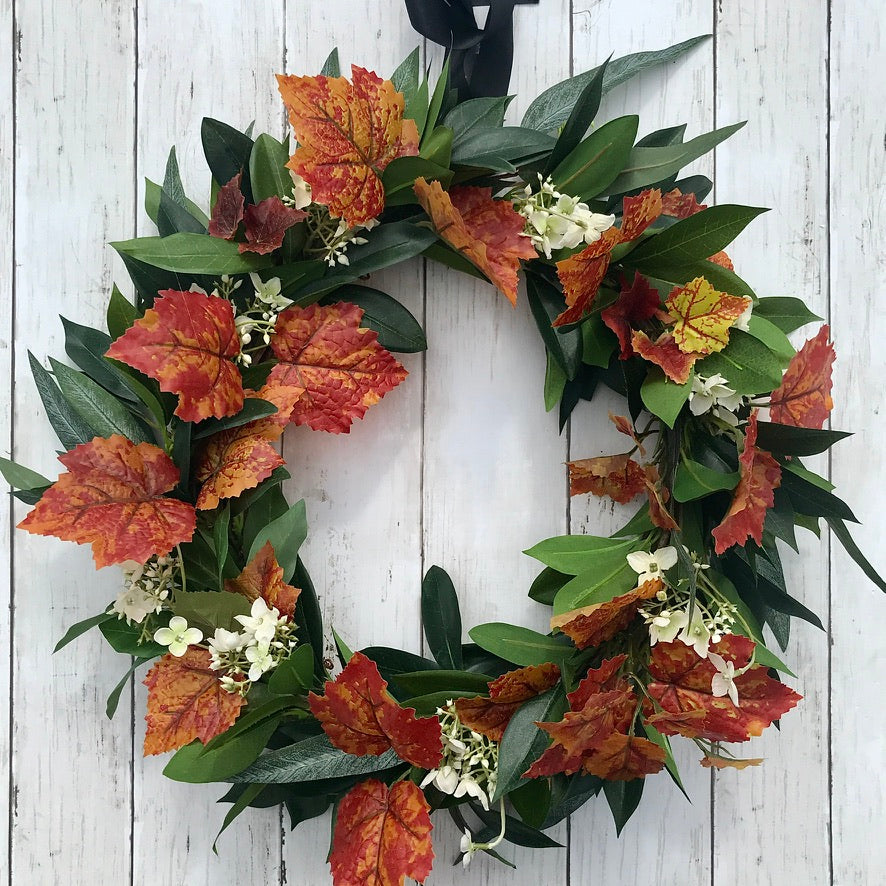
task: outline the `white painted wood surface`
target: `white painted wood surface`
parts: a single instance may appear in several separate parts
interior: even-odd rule
[[[30,380],[26,353],[63,355],[58,313],[98,325],[111,280],[126,277],[105,241],[148,231],[142,210],[143,176],[160,179],[168,145],[176,142],[187,190],[201,195],[209,182],[199,152],[199,120],[205,115],[282,134],[285,121],[271,74],[278,71],[314,73],[336,43],[343,58],[387,73],[418,42],[399,0],[276,0],[211,3],[207,0],[87,0],[74,6],[61,0],[0,0],[0,101],[0,289],[3,452],[52,476],[55,444]],[[868,0],[740,0],[712,5],[708,0],[543,0],[540,7],[517,8],[515,80],[517,114],[540,89],[609,55],[654,48],[707,31],[716,39],[665,72],[652,72],[608,96],[601,117],[639,111],[642,132],[688,120],[690,134],[746,117],[749,126],[716,152],[717,200],[774,207],[729,251],[760,294],[801,294],[832,322],[838,350],[834,425],[858,432],[837,448],[832,478],[865,524],[858,538],[881,563],[883,460],[884,321],[878,298],[884,271],[884,12]],[[596,500],[567,502],[563,461],[609,451],[616,438],[604,417],[613,400],[581,405],[563,437],[540,403],[544,358],[524,298],[515,312],[489,287],[416,263],[385,274],[379,285],[395,293],[426,325],[431,350],[404,360],[411,376],[345,438],[289,431],[285,450],[294,478],[291,491],[307,498],[312,529],[305,553],[328,620],[355,646],[377,641],[419,650],[418,586],[423,569],[436,562],[451,572],[461,593],[465,626],[499,617],[540,627],[544,613],[524,595],[535,569],[518,551],[542,537],[566,531],[606,531],[620,516]],[[0,883],[18,886],[53,884],[324,884],[327,816],[289,833],[277,810],[247,813],[224,835],[218,858],[208,850],[222,815],[215,789],[186,787],[163,779],[161,759],[141,760],[143,692],[125,698],[113,723],[104,718],[105,698],[125,666],[89,636],[51,658],[50,649],[68,624],[94,611],[113,595],[114,574],[93,576],[88,550],[15,532],[0,561],[2,572],[0,754],[11,803],[0,803]],[[886,603],[840,550],[806,542],[800,559],[788,551],[791,579],[831,628],[831,638],[798,624],[788,655],[806,702],[755,745],[768,758],[761,770],[713,776],[697,767],[694,751],[681,752],[691,807],[665,778],[649,781],[641,810],[618,841],[602,803],[585,808],[558,831],[568,850],[514,851],[517,872],[477,858],[466,876],[450,865],[458,835],[441,819],[433,884],[686,884],[874,884],[886,877],[884,797],[886,649],[880,630]],[[0,532],[9,533],[10,509],[3,508]]]

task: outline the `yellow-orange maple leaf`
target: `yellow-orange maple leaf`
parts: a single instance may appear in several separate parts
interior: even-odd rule
[[[676,322],[673,328],[673,335],[679,349],[685,353],[708,354],[720,351],[728,344],[730,328],[751,302],[748,298],[729,295],[718,291],[702,276],[671,292],[665,304]]]
[[[283,581],[283,569],[279,565],[272,544],[267,541],[236,579],[228,579],[224,581],[225,591],[240,594],[253,602],[261,596],[269,606],[276,608],[283,615],[293,618],[298,597],[301,591]]]

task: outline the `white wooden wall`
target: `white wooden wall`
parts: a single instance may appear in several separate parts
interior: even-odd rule
[[[149,232],[141,209],[144,176],[160,178],[168,146],[175,141],[189,192],[205,197],[209,182],[199,150],[199,120],[205,115],[282,134],[285,122],[272,75],[279,71],[315,73],[333,44],[342,56],[385,74],[418,43],[399,0],[0,0],[0,374],[3,378],[0,451],[55,477],[54,442],[29,375],[26,352],[64,354],[58,313],[99,326],[112,280],[125,281],[124,269],[104,242]],[[698,167],[717,176],[716,200],[773,207],[731,251],[743,275],[763,294],[800,294],[831,322],[838,349],[834,425],[857,433],[838,447],[831,476],[863,522],[858,540],[884,566],[882,492],[886,479],[881,410],[886,372],[884,138],[886,13],[880,0],[541,0],[541,7],[518,7],[514,90],[517,116],[539,90],[608,56],[662,46],[705,32],[715,39],[666,71],[651,73],[608,97],[603,114],[640,111],[642,132],[688,120],[691,134],[743,118],[750,124]],[[451,572],[460,590],[466,625],[499,618],[541,627],[545,613],[524,596],[535,567],[518,551],[543,537],[568,531],[606,531],[619,516],[596,500],[567,502],[563,461],[609,451],[616,441],[605,419],[607,401],[581,406],[564,436],[542,406],[543,353],[523,298],[515,311],[490,287],[414,262],[379,281],[425,321],[431,350],[405,359],[411,377],[346,438],[290,430],[285,448],[297,493],[307,498],[312,532],[305,553],[328,619],[354,645],[378,642],[420,649],[418,590],[423,569],[435,562]],[[94,575],[88,550],[14,532],[2,555],[0,755],[10,803],[0,802],[0,882],[9,886],[325,884],[326,817],[289,832],[277,810],[244,814],[212,854],[209,846],[223,814],[216,787],[191,788],[164,780],[161,759],[140,757],[144,695],[138,683],[111,723],[104,716],[105,697],[126,665],[90,636],[51,658],[51,648],[69,624],[100,609],[115,593],[115,571]],[[458,837],[443,819],[437,829],[438,862],[428,883],[731,886],[742,884],[879,884],[886,878],[886,709],[886,603],[836,545],[808,544],[799,558],[788,554],[793,584],[830,627],[830,636],[798,624],[788,656],[807,701],[754,746],[768,759],[759,770],[713,774],[698,767],[692,749],[680,753],[692,806],[663,778],[649,780],[643,805],[619,841],[603,803],[587,807],[557,830],[566,850],[511,851],[517,872],[478,858],[467,876],[452,866]],[[0,508],[3,537],[26,508]]]

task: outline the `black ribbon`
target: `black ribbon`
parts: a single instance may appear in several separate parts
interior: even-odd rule
[[[458,90],[460,99],[507,95],[513,60],[513,14],[515,5],[537,4],[539,0],[423,0],[405,0],[411,24],[421,35],[445,48],[450,64],[450,85]],[[473,11],[474,5],[490,5],[485,27],[481,29],[477,27]]]

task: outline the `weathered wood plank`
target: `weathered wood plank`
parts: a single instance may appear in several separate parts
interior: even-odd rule
[[[833,4],[831,12],[830,153],[830,202],[831,320],[838,356],[835,372],[833,427],[852,429],[856,434],[839,447],[833,461],[833,480],[864,526],[852,528],[853,534],[881,572],[886,566],[883,544],[884,519],[879,491],[886,480],[883,458],[883,381],[886,376],[886,354],[882,345],[886,331],[881,292],[886,256],[882,232],[886,223],[886,156],[882,115],[886,86],[876,72],[886,64],[886,22],[881,11],[860,0],[845,0]],[[878,627],[883,622],[884,599],[851,562],[836,540],[832,540],[831,595],[832,616],[831,709],[833,884],[859,886],[879,880],[886,869],[886,846],[882,838],[886,809],[883,763],[886,758],[886,718],[881,701],[886,693],[886,647]]]
[[[96,1],[87,15],[76,14],[68,2],[16,3],[16,55],[15,386],[14,411],[16,431],[13,457],[54,478],[60,469],[52,454],[59,444],[49,427],[29,373],[27,351],[64,358],[60,313],[100,325],[110,285],[110,251],[103,245],[113,237],[132,230],[134,32],[130,5]],[[71,623],[102,610],[116,592],[118,576],[114,570],[95,575],[89,550],[19,532],[13,541],[16,572],[15,621],[12,639],[14,710],[12,741],[13,786],[11,876],[15,884],[59,882],[128,882],[130,866],[129,827],[131,733],[127,698],[113,723],[104,718],[105,698],[128,664],[90,635],[52,658],[53,645]],[[15,517],[20,520],[28,509],[16,504]]]
[[[202,152],[200,133],[202,117],[213,117],[242,129],[255,119],[257,129],[279,135],[281,117],[273,74],[283,67],[283,1],[256,4],[244,0],[223,4],[188,3],[172,5],[151,1],[138,3],[138,99],[137,168],[139,196],[138,233],[155,233],[142,208],[144,176],[162,183],[168,149],[174,142],[186,191],[199,204],[208,210],[210,177]],[[161,774],[168,757],[141,758],[145,689],[138,682],[135,709],[135,811],[133,856],[134,884],[185,882],[218,886],[237,883],[275,883],[279,881],[281,841],[279,809],[248,810],[221,837],[218,857],[211,852],[212,841],[228,808],[212,802],[224,793],[224,785],[197,787],[172,783]]]
[[[698,766],[698,751],[688,742],[675,737],[672,743],[691,806],[665,774],[647,780],[641,805],[618,840],[611,815],[602,795],[572,817],[571,836],[572,883],[583,883],[593,877],[616,886],[673,882],[695,886],[710,883],[710,776]],[[575,3],[573,51],[575,72],[590,68],[607,57],[663,47],[711,31],[711,6],[689,1],[657,7],[642,1],[607,3]],[[687,122],[687,138],[713,129],[713,52],[707,42],[676,63],[650,71],[613,91],[601,107],[600,122],[625,114],[640,114],[640,135],[665,127]],[[626,441],[606,419],[607,411],[626,414],[625,400],[601,388],[592,404],[580,403],[571,420],[570,459],[626,451]],[[638,505],[620,506],[589,495],[571,500],[571,532],[605,535],[626,522]],[[693,171],[711,175],[712,161],[708,156],[693,166]]]
[[[806,4],[802,11],[761,1],[746,0],[720,7],[717,26],[717,125],[747,118],[748,126],[717,149],[716,202],[772,207],[772,211],[755,221],[729,251],[740,273],[761,295],[798,294],[819,314],[827,317],[827,208],[826,105],[827,9],[824,2]],[[801,880],[815,885],[829,883],[828,808],[828,637],[805,623],[795,622],[785,659],[800,679],[787,681],[806,697],[799,707],[783,719],[780,733],[772,729],[748,745],[731,747],[738,756],[765,757],[763,766],[741,772],[727,771],[714,774],[714,883],[735,883],[748,868],[750,845],[758,882],[775,885]],[[803,533],[800,557],[784,545],[782,551],[789,590],[825,620],[828,608],[828,548],[807,533]],[[780,809],[791,816],[790,839],[771,823]],[[826,473],[826,458],[809,467]],[[801,342],[815,329],[798,333]]]

